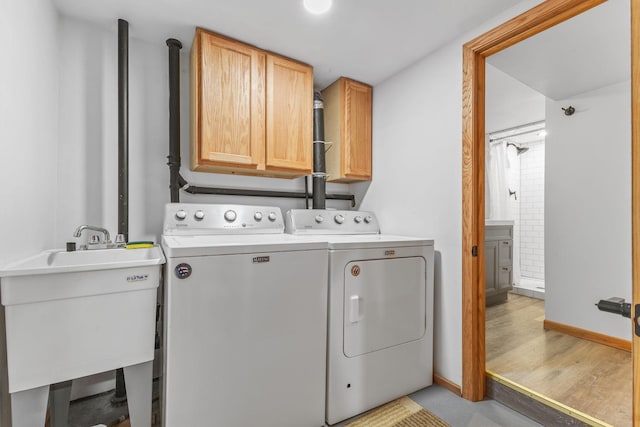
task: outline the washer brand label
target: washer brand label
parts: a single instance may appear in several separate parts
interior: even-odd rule
[[[192,272],[192,268],[189,264],[185,263],[180,263],[182,264],[178,264],[175,268],[175,272],[176,276],[180,279],[184,279],[188,278],[191,274]]]
[[[395,256],[395,250],[385,250],[384,255],[387,256]]]
[[[135,282],[148,280],[148,274],[135,274],[127,276],[127,282]]]
[[[351,269],[351,272],[352,276],[357,277],[360,273],[360,267],[358,265],[354,265]]]
[[[259,257],[253,257],[253,263],[263,263],[270,262],[270,257],[268,256],[261,256]]]

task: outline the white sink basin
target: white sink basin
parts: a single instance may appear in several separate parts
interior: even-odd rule
[[[44,251],[36,255],[6,266],[0,270],[0,278],[4,277],[49,274],[112,269],[163,264],[165,260],[162,251],[158,246],[151,248],[127,249],[122,248],[112,249],[87,250],[68,252],[61,249]]]
[[[61,250],[50,250],[9,265],[0,270],[0,303],[4,307],[9,391],[13,393],[150,361],[154,359],[154,343],[157,290],[160,280],[160,271],[165,259],[159,247],[135,249],[102,249],[87,251],[66,252]]]

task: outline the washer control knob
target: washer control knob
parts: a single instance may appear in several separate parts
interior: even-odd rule
[[[204,219],[205,215],[205,213],[201,210],[197,210],[194,214],[194,216],[195,220],[200,221]]]
[[[260,212],[258,211],[254,213],[254,219],[259,222],[260,221],[263,219],[263,214]]]
[[[277,216],[275,212],[270,212],[268,216],[268,219],[273,222],[274,221],[277,219]]]
[[[317,215],[315,218],[316,223],[320,223],[319,224],[323,222],[324,220],[323,216],[321,215]]]
[[[354,217],[354,219],[355,223],[359,223],[358,224],[362,222],[363,220],[362,216],[358,216],[360,215]]]
[[[235,211],[233,210],[228,210],[224,213],[224,217],[226,221],[231,222],[235,221],[235,220],[237,217],[237,215]]]
[[[344,217],[342,214],[338,214],[336,215],[335,215],[334,219],[337,224],[341,224],[343,223],[345,218]]]
[[[182,221],[187,218],[187,213],[183,210],[178,210],[175,214],[176,219],[180,221]]]
[[[373,221],[373,217],[369,215],[366,215],[364,219],[365,223],[367,223],[367,224],[372,222]]]

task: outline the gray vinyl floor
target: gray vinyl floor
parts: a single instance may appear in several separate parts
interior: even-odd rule
[[[508,408],[493,400],[489,400],[473,403],[459,397],[447,390],[437,385],[433,385],[410,395],[413,400],[454,427],[532,427],[541,425]],[[101,423],[110,426],[117,425],[118,421],[126,418],[127,411],[126,406],[113,408],[110,404],[111,392],[96,397],[73,402],[70,408],[69,421],[69,427],[86,427]],[[354,417],[331,427],[341,427],[358,418]],[[157,399],[154,406],[154,411],[158,412]]]
[[[426,409],[439,417],[453,427],[532,427],[541,425],[497,402],[492,400],[472,403],[459,397],[438,385],[434,385],[409,395],[412,399]],[[358,417],[337,424],[331,427],[342,427]]]

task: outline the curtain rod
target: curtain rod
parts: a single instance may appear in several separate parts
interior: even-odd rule
[[[520,136],[533,133],[538,132],[544,129],[545,122],[546,121],[542,120],[513,127],[489,133],[489,142],[494,142],[506,139],[513,137]],[[538,126],[537,128],[500,137],[492,138],[492,136],[499,134],[516,131],[522,129],[527,128],[533,126]]]

